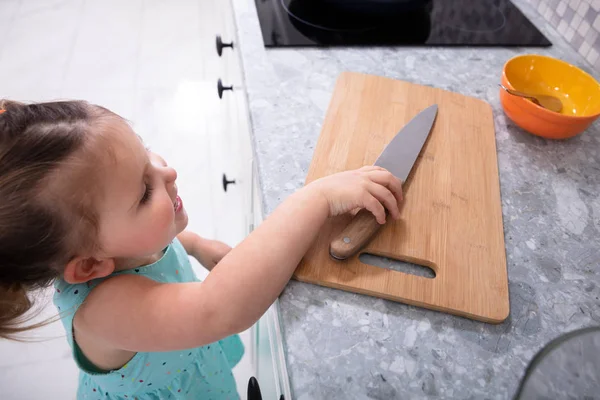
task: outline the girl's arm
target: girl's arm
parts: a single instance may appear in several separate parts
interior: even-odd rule
[[[368,208],[381,224],[385,222],[385,207],[395,219],[399,215],[398,203],[401,199],[400,182],[386,171],[376,167],[366,167],[360,170],[341,173],[313,182],[289,197],[250,235],[216,266],[203,283],[161,284],[137,275],[122,275],[107,280],[92,291],[74,319],[76,330],[90,336],[112,348],[131,351],[165,351],[195,347],[211,343],[248,328],[257,321],[282,291],[299,262],[317,235],[327,218],[359,208]]]

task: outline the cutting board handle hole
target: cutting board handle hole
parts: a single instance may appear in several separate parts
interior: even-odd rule
[[[436,277],[436,273],[431,267],[412,263],[401,260],[380,256],[368,253],[361,253],[358,259],[365,264],[413,275],[432,279]]]

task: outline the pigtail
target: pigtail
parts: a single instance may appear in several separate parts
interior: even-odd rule
[[[27,289],[23,286],[19,284],[15,284],[8,286],[0,285],[0,338],[11,339],[16,340],[18,334],[44,325],[48,322],[43,322],[29,326],[23,325],[37,315],[31,313],[34,303],[30,298]]]

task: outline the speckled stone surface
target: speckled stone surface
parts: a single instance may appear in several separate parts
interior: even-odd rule
[[[597,122],[581,136],[565,142],[552,142],[524,133],[504,116],[499,101],[498,84],[503,63],[516,54],[535,52],[560,57],[600,77],[523,0],[514,1],[554,44],[550,49],[494,48],[345,48],[264,49],[253,0],[232,0],[235,14],[253,130],[253,139],[258,162],[265,214],[270,213],[284,198],[303,185],[336,78],[342,70],[370,73],[451,90],[485,100],[494,107],[512,314],[504,324],[494,326],[396,303],[292,281],[281,296],[281,314],[293,399],[391,399],[444,398],[503,399],[512,397],[528,362],[543,345],[563,332],[600,323],[600,126]]]

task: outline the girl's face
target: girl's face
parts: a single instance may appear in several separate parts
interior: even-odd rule
[[[104,191],[98,206],[99,226],[99,238],[103,256],[114,258],[142,258],[152,256],[163,250],[187,226],[188,218],[176,186],[177,173],[158,155],[146,149],[141,140],[124,121],[114,121],[113,128],[106,138],[112,158],[107,158],[105,170],[101,171],[102,176],[99,183]]]

